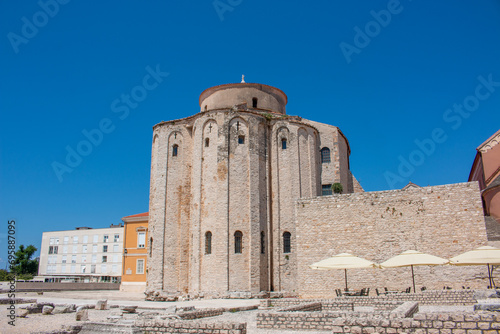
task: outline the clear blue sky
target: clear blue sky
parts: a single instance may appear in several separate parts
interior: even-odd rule
[[[263,83],[280,88],[288,95],[287,113],[338,126],[348,138],[351,146],[351,169],[366,191],[402,188],[409,180],[422,186],[466,181],[478,146],[500,127],[500,0],[462,1],[288,1],[272,2],[259,0],[175,1],[115,1],[95,2],[59,0],[27,1],[2,0],[0,4],[0,200],[0,258],[6,259],[7,219],[17,220],[17,243],[40,245],[42,231],[72,229],[78,226],[104,227],[121,222],[120,217],[147,211],[148,203],[152,126],[161,121],[182,118],[198,112],[198,95],[206,88],[221,84],[239,82],[245,73],[247,82]],[[95,145],[85,147],[85,130],[91,132],[100,126],[108,132],[94,138]],[[67,150],[77,150],[79,144],[85,156],[66,165]],[[159,71],[158,82],[148,81],[150,90],[144,90],[143,81],[148,72]],[[54,162],[66,166],[59,179],[54,170]],[[138,99],[127,104],[121,99],[132,93]],[[415,141],[427,143],[422,150]]]

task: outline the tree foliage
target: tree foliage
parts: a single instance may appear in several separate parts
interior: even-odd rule
[[[13,274],[8,272],[8,271],[4,269],[0,269],[0,281],[9,281],[13,280],[14,276]]]
[[[35,259],[30,259],[37,250],[37,248],[32,245],[25,247],[24,245],[20,245],[18,251],[16,251],[14,255],[15,255],[14,264],[11,269],[11,273],[12,272],[19,276],[29,277],[29,275],[36,275],[38,271],[38,261]]]
[[[332,189],[335,194],[341,194],[343,191],[343,187],[341,183],[333,183],[332,185]]]

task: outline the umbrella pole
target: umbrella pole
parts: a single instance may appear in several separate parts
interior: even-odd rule
[[[491,265],[487,264],[488,271],[489,281],[489,285],[490,283],[489,288],[491,288],[492,290],[493,287],[491,275],[490,266]]]
[[[413,284],[413,290],[415,294],[416,292],[415,287],[415,283],[414,272],[413,265],[411,265],[412,274]]]
[[[348,291],[347,276],[347,269],[343,269],[345,270],[345,291]]]

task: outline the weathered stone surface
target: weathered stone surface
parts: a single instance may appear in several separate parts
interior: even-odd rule
[[[98,300],[95,306],[95,309],[98,310],[106,310],[107,308],[107,300]]]
[[[86,308],[78,308],[76,312],[75,317],[76,321],[87,321],[88,319],[88,309]]]
[[[127,306],[121,306],[120,309],[125,313],[135,313],[138,306],[137,305],[133,306],[129,306],[131,305]]]
[[[56,305],[52,312],[52,314],[59,314],[68,313],[72,312],[72,310],[71,306],[67,305]]]
[[[16,312],[16,316],[21,318],[25,318],[29,313],[30,312],[26,309],[17,309]]]
[[[54,307],[48,305],[44,305],[46,306],[43,306],[42,310],[42,314],[44,315],[48,315],[52,314],[52,312],[54,308]]]

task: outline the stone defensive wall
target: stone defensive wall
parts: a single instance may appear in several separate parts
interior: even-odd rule
[[[462,253],[487,244],[486,230],[479,188],[476,182],[425,187],[412,187],[402,190],[356,193],[299,199],[296,203],[297,283],[297,294],[302,298],[330,298],[335,296],[335,289],[345,287],[344,270],[312,270],[309,265],[333,255],[346,252],[379,263],[403,252],[412,249],[448,259]],[[465,287],[485,289],[488,285],[487,266],[414,266],[414,272],[418,292],[423,285],[429,290],[439,290],[446,286],[458,289]],[[349,289],[369,288],[373,291],[377,288],[387,287],[391,290],[401,291],[412,285],[411,267],[381,269],[347,269]]]

